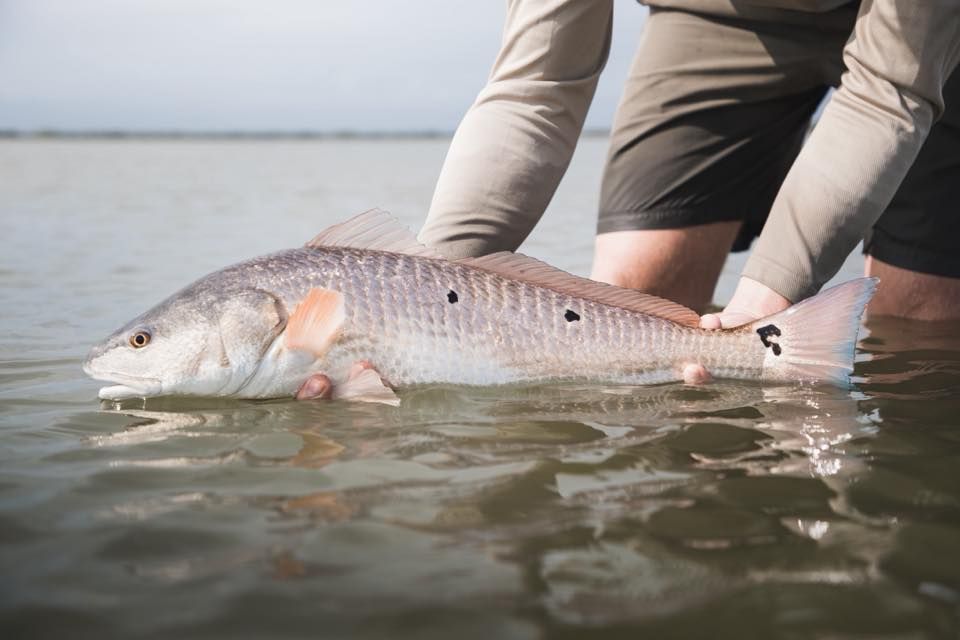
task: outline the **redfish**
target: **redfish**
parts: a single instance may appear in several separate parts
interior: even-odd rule
[[[863,310],[876,289],[877,279],[863,278],[847,282],[762,320],[726,330],[701,330],[697,313],[667,300],[574,276],[529,257],[509,252],[452,261],[421,244],[389,214],[375,209],[324,231],[305,246],[248,260],[205,276],[128,323],[92,349],[83,367],[92,378],[116,383],[99,391],[103,399],[177,395],[265,398],[292,396],[308,376],[322,371],[334,382],[334,397],[397,403],[394,389],[426,384],[493,385],[571,381],[634,385],[682,381],[685,365],[702,364],[714,377],[757,380],[846,382],[853,367],[856,339]],[[374,367],[349,377],[351,365],[364,359]]]

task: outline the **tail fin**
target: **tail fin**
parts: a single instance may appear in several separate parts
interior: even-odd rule
[[[816,381],[825,380],[845,385],[853,368],[857,336],[865,306],[875,293],[879,280],[875,278],[860,278],[837,286],[796,304],[781,312],[752,323],[749,328],[757,333],[767,349],[763,367],[763,379],[803,381]]]

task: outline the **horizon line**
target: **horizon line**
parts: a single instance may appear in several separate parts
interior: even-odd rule
[[[433,139],[451,138],[454,134],[454,130],[341,130],[333,131],[311,130],[198,130],[183,129],[31,129],[25,130],[0,128],[0,139],[60,139],[121,140],[125,139],[206,140],[322,140]],[[591,128],[583,130],[581,137],[604,137],[609,135],[609,129]]]

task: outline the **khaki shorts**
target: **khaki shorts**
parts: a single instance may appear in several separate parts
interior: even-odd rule
[[[601,194],[598,233],[628,230],[677,228],[723,221],[744,221],[733,251],[746,250],[762,228],[781,183],[799,151],[815,111],[831,87],[838,85],[843,68],[842,50],[856,19],[857,2],[817,15],[786,11],[775,21],[710,16],[676,10],[652,9],[643,33],[614,124]],[[960,73],[955,73],[944,89],[946,112],[935,127],[894,199],[866,239],[865,250],[881,260],[906,269],[960,278]]]

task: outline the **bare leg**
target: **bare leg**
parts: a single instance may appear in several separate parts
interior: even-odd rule
[[[701,313],[710,302],[721,270],[741,225],[741,221],[728,221],[676,229],[624,231],[601,234],[596,237],[592,279],[636,289],[683,304]]]
[[[867,255],[865,269],[867,276],[876,276],[882,280],[875,296],[868,306],[868,313],[875,315],[889,315],[918,320],[945,320],[960,319],[960,279],[916,272],[891,265]]]

